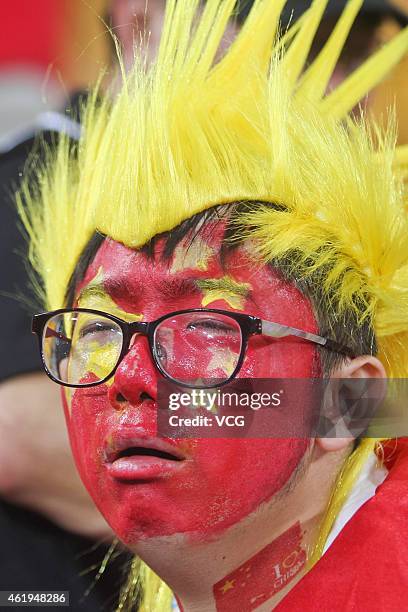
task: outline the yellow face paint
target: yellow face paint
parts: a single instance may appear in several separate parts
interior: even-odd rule
[[[208,365],[209,374],[213,373],[216,378],[216,373],[221,371],[228,377],[232,374],[237,364],[237,355],[232,352],[229,348],[225,348],[221,350],[220,347],[216,347],[213,349],[209,349],[213,354],[211,359]]]
[[[102,311],[122,319],[128,322],[143,321],[143,314],[139,313],[129,313],[121,309],[103,289],[103,280],[104,278],[102,265],[98,270],[97,274],[92,281],[81,293],[80,298],[78,301],[78,306],[84,308],[88,308]]]
[[[112,372],[116,365],[122,348],[122,335],[119,326],[112,321],[112,325],[102,326],[95,325],[101,322],[101,318],[91,313],[82,313],[76,318],[76,323],[73,329],[72,342],[72,346],[69,357],[66,361],[65,367],[68,369],[68,378],[73,384],[78,383],[85,378],[88,374],[93,373],[99,380],[103,380]]]
[[[70,335],[74,334],[73,344],[77,352],[73,351],[66,366],[70,369],[70,380],[78,382],[88,373],[92,373],[100,379],[104,379],[115,368],[121,347],[119,341],[112,340],[102,344],[97,341],[88,341],[81,351],[80,340],[74,336],[80,332],[78,325],[73,330],[69,328],[73,323],[68,321],[66,327]],[[81,292],[78,302],[78,307],[93,309],[110,314],[128,322],[142,321],[143,313],[129,313],[120,308],[103,289],[104,274],[102,265],[93,279]],[[109,386],[113,384],[113,376],[104,383]],[[93,315],[89,315],[90,322]]]
[[[218,300],[224,300],[232,309],[243,309],[246,298],[251,288],[251,286],[247,283],[240,283],[228,276],[217,279],[206,279],[196,281],[196,284],[203,293],[203,297],[201,302],[203,307],[207,306],[211,303]]]
[[[89,342],[87,351],[81,354],[72,353],[67,364],[69,371],[69,377],[71,381],[79,382],[87,373],[92,373],[102,381],[113,369],[117,362],[119,350],[117,346],[113,343],[108,343],[102,346],[97,342]],[[72,400],[75,388],[64,387],[65,398],[70,413]],[[103,383],[110,387],[114,380],[113,376]],[[73,341],[75,347],[75,330]]]
[[[201,238],[197,236],[190,246],[186,249],[186,245],[182,242],[177,246],[174,252],[172,263],[170,270],[172,274],[191,269],[196,269],[202,271],[206,271],[208,267],[208,261],[215,255],[215,249],[210,246]]]
[[[60,387],[62,388],[63,400],[67,409],[68,414],[71,415],[71,404],[73,396],[75,389],[68,387]]]
[[[85,374],[92,373],[101,380],[108,376],[115,366],[116,365],[119,353],[118,347],[111,343],[100,347],[96,342],[94,347],[90,342],[87,353],[81,357],[79,362],[75,362],[75,360],[71,360],[71,367],[77,371],[72,371],[71,375],[79,381]],[[106,382],[106,384],[111,385],[113,381],[113,377]]]

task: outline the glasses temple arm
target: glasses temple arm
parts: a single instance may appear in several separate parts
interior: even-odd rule
[[[267,321],[261,320],[262,328],[262,334],[272,337],[279,338],[293,335],[323,346],[327,345],[327,339],[312,333],[303,331],[296,328]]]
[[[328,349],[352,358],[356,356],[354,352],[351,349],[332,340],[312,333],[303,331],[296,328],[267,321],[261,320],[261,333],[268,336],[276,338],[291,336],[296,336],[319,345],[323,346]]]

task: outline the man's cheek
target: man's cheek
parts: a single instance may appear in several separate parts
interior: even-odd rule
[[[197,442],[195,462],[203,469],[199,479],[211,492],[211,498],[229,498],[229,503],[240,518],[252,512],[261,503],[269,500],[288,483],[303,459],[308,446],[308,441],[304,439],[271,439],[240,440],[234,439],[202,440]]]
[[[68,403],[65,398],[63,400],[65,416],[67,425],[68,434],[72,452],[77,468],[82,480],[89,490],[87,472],[87,462],[86,451],[83,438],[79,435],[80,429],[77,424],[75,418],[72,417],[71,407]]]
[[[69,404],[66,396],[63,392],[63,401],[71,447],[78,470],[84,483],[90,492],[94,492],[103,464],[103,446],[101,440],[101,433],[98,425],[100,412],[106,409],[106,389],[102,386],[97,388],[83,389],[75,389],[71,396],[71,400]]]

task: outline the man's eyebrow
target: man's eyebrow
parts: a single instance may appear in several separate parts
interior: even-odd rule
[[[83,288],[80,292],[77,298],[77,302],[84,301],[90,298],[95,297],[106,297],[108,294],[103,284],[94,284],[90,283],[90,284]]]
[[[203,291],[224,291],[242,297],[249,297],[251,292],[251,288],[250,284],[236,281],[232,278],[228,276],[224,276],[224,277],[212,279],[199,279],[195,281],[198,288]]]
[[[166,299],[181,297],[187,295],[193,295],[198,293],[199,289],[195,278],[183,278],[175,277],[160,280],[154,279],[150,287]],[[126,295],[131,298],[129,286],[125,279],[118,279],[112,280],[108,278],[102,283],[91,283],[82,289],[78,297],[78,301],[84,301],[93,297],[114,297],[120,295]],[[139,286],[136,297],[141,298],[145,292],[143,286]]]
[[[182,297],[186,295],[195,295],[201,291],[207,292],[212,291],[221,291],[241,297],[247,298],[251,298],[251,286],[247,283],[238,282],[227,276],[211,279],[183,278],[178,277],[163,279],[159,281],[155,279],[152,284],[153,289],[163,297],[169,300],[173,298]],[[78,297],[78,302],[87,300],[96,297],[102,298],[108,296],[115,297],[115,295],[126,293],[130,297],[129,286],[124,279],[118,279],[110,282],[107,278],[104,283],[91,283],[82,289]],[[142,286],[138,292],[138,298],[142,297],[144,292]]]
[[[197,294],[199,291],[197,284],[197,280],[194,278],[189,278],[171,277],[159,282],[154,282],[153,286],[162,296],[169,299],[174,298]]]
[[[96,278],[81,290],[77,299],[78,302],[88,300],[94,298],[108,298],[115,299],[115,297],[121,297],[126,296],[126,298],[132,298],[135,292],[130,292],[129,285],[125,278],[119,278],[113,279],[108,277],[103,279],[103,281],[99,280],[100,277],[98,273],[98,280]],[[139,287],[137,293],[138,296],[143,293],[143,287]]]

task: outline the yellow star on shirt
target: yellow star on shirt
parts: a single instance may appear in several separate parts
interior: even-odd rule
[[[231,580],[227,580],[221,588],[222,593],[224,594],[231,589],[235,587],[234,586],[235,579]]]

